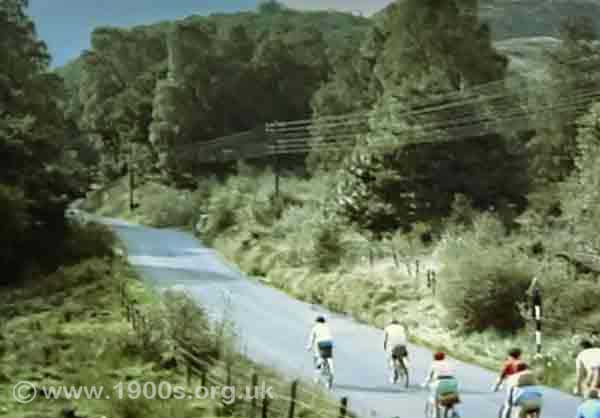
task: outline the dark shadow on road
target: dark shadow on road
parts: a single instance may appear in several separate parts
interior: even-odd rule
[[[402,387],[384,386],[373,386],[369,387],[357,385],[353,385],[335,384],[336,389],[351,391],[356,391],[374,393],[379,393],[386,394],[384,393],[412,394],[422,392],[424,392],[424,390],[418,386],[410,386],[407,388]]]

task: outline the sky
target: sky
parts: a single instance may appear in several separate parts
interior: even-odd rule
[[[204,15],[219,12],[231,12],[256,9],[259,0],[31,0],[28,12],[36,24],[38,34],[48,45],[53,58],[52,67],[60,66],[77,57],[82,50],[89,47],[90,34],[95,27],[105,25],[126,27],[141,24],[148,24],[163,20],[170,20],[196,14]],[[285,5],[297,9],[335,9],[353,12],[361,12],[367,16],[389,4],[392,0],[282,0]]]

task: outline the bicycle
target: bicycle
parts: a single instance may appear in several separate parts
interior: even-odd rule
[[[460,402],[460,398],[458,392],[447,392],[436,394],[438,407],[436,412],[432,396],[433,394],[428,397],[425,408],[425,418],[461,418],[455,406]],[[428,385],[424,387],[430,387]]]
[[[409,372],[404,361],[404,357],[402,358],[393,357],[393,383],[396,384],[400,379],[404,380],[405,387],[408,388],[409,386]]]
[[[523,408],[519,406],[513,406],[510,413],[509,418],[541,418],[541,412],[540,408],[536,408],[528,410],[523,410]],[[499,418],[504,418],[504,413],[505,405],[503,405],[500,410],[499,414]]]
[[[324,382],[324,386],[329,390],[331,390],[333,386],[334,375],[333,374],[331,364],[331,358],[315,358],[316,365],[319,371],[319,382],[322,383]]]

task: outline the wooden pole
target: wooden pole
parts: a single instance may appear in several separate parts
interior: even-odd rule
[[[229,388],[232,384],[231,367],[231,361],[228,361],[227,364],[226,368],[227,366],[226,375],[227,373],[226,380],[226,384]]]
[[[205,370],[203,370],[201,376],[201,385],[202,387],[206,387],[207,379],[207,371]]]
[[[253,372],[251,380],[252,389],[254,392],[252,397],[251,395],[251,406],[250,411],[249,418],[256,418],[257,406],[256,400],[257,396],[258,388],[258,376],[255,372],[254,374]]]
[[[340,413],[339,417],[341,418],[345,418],[347,413],[348,399],[347,397],[342,397],[340,403]]]
[[[400,265],[397,253],[396,253],[395,249],[392,249],[392,253],[394,262],[396,268],[400,268]]]
[[[261,418],[268,418],[268,414],[269,398],[270,397],[266,396],[263,398],[262,407],[262,411]]]
[[[296,399],[297,393],[297,389],[298,381],[294,380],[291,385],[290,403],[289,407],[288,418],[294,418]]]

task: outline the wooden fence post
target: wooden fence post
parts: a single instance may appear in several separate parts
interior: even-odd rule
[[[251,406],[249,418],[255,418],[256,416],[256,409],[257,405],[256,401],[258,389],[258,375],[255,373],[252,374],[251,383],[251,387],[254,392],[252,396],[251,397]]]
[[[294,380],[291,385],[290,403],[289,407],[288,418],[294,418],[295,406],[296,402],[297,390],[298,381]]]
[[[231,362],[229,360],[226,367],[226,386],[230,387],[231,386],[232,386],[231,366]]]
[[[204,389],[206,387],[207,379],[207,371],[205,370],[203,370],[201,376],[201,385]]]
[[[263,397],[262,410],[261,418],[268,418],[268,414],[269,398],[268,396]]]
[[[345,418],[347,413],[348,398],[346,397],[342,397],[340,403],[340,413],[339,417],[341,418]]]
[[[369,258],[370,268],[373,269],[374,262],[374,258],[373,251],[370,245],[369,248]]]

